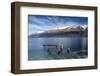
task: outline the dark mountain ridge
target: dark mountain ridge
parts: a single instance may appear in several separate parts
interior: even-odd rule
[[[39,33],[34,33],[28,36],[31,37],[87,37],[88,35],[88,27],[86,26],[79,26],[71,27],[72,26],[61,29],[60,28],[58,29],[52,29]]]

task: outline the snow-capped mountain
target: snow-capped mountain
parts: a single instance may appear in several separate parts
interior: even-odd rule
[[[87,25],[82,25],[80,26],[67,26],[61,27],[57,27],[50,29],[49,29],[45,31],[34,33],[29,36],[36,37],[48,37],[61,36],[71,36],[76,35],[83,36],[87,36],[88,29]]]
[[[83,31],[87,29],[87,26],[85,25],[83,26],[70,26],[60,27],[62,28],[59,27],[47,30],[46,32],[67,32],[70,31],[68,32],[73,31]]]

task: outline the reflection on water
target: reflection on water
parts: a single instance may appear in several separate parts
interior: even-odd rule
[[[43,38],[28,38],[28,60],[44,60],[59,59],[74,59],[83,58],[87,58],[88,54],[88,44],[87,37],[74,37],[76,38],[70,37],[61,38],[53,37],[47,37]],[[43,45],[48,45],[44,47]],[[62,46],[64,47],[59,47]],[[62,48],[62,52],[61,50]],[[58,47],[55,47],[56,46]]]

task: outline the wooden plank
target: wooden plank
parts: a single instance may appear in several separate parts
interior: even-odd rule
[[[47,45],[42,45],[45,47],[56,47],[57,48],[59,46],[55,45],[49,44]]]

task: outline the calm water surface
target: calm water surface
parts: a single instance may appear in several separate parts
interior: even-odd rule
[[[88,48],[87,44],[88,46],[87,42],[88,43],[87,39],[88,41],[87,37],[74,37],[76,38],[72,37],[62,37],[64,38],[60,37],[62,38],[52,37],[47,37],[45,38],[28,38],[28,60],[44,60],[59,59],[74,59],[83,58],[87,58],[88,56],[88,49],[87,46]],[[61,46],[62,44],[63,46],[63,51],[59,53],[58,54],[59,50],[57,49],[59,48],[53,47],[45,47],[42,45],[57,45],[57,47]],[[71,50],[68,50],[69,49]]]

